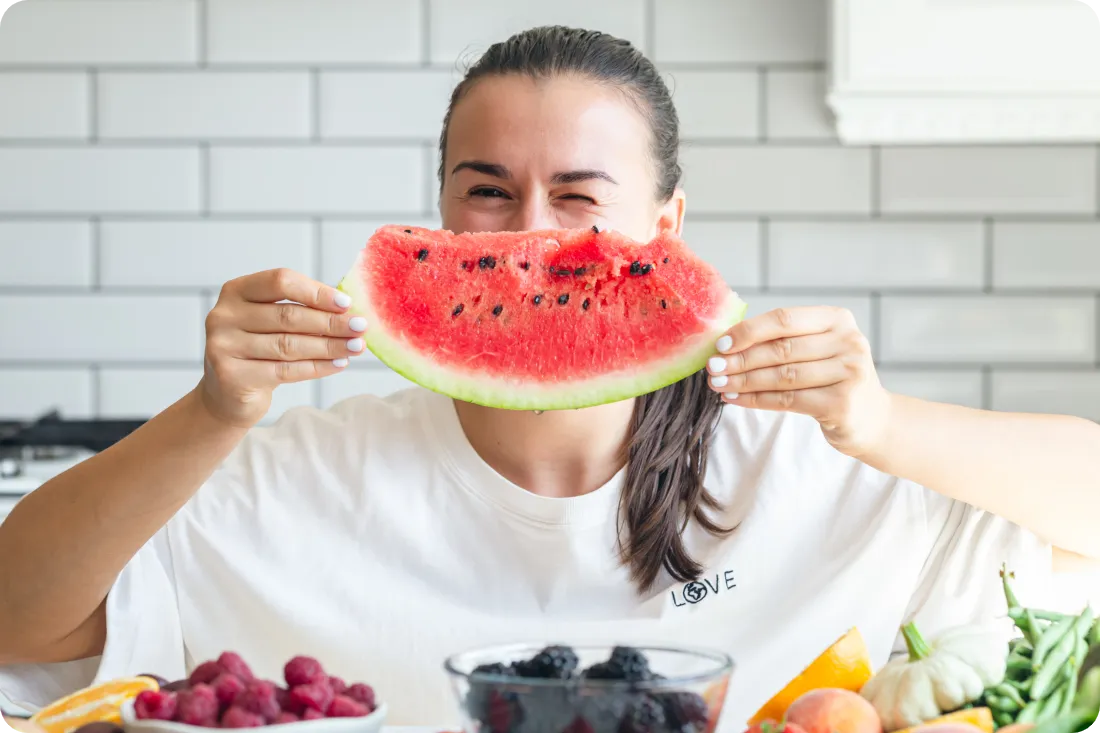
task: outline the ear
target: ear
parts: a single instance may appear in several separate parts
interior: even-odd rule
[[[686,202],[686,197],[683,189],[677,188],[670,199],[659,207],[656,227],[657,233],[672,232],[678,236],[682,235]]]

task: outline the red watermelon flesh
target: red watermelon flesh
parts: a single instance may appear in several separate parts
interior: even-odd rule
[[[368,318],[367,347],[387,365],[420,385],[460,400],[501,408],[543,410],[576,408],[626,399],[664,387],[703,368],[718,336],[744,316],[747,305],[732,292],[715,269],[693,255],[676,235],[663,234],[647,244],[638,243],[621,234],[590,229],[464,233],[392,225],[376,230],[339,286],[353,298],[352,311]]]

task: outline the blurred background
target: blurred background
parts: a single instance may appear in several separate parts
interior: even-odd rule
[[[0,421],[31,421],[56,408],[63,420],[149,418],[192,388],[202,372],[203,320],[224,280],[282,265],[335,284],[376,227],[389,222],[437,226],[437,139],[445,102],[462,69],[492,42],[533,24],[561,23],[602,29],[638,43],[668,76],[682,120],[689,245],[717,266],[757,314],[781,305],[834,304],[850,308],[870,337],[887,388],[926,398],[991,409],[1064,412],[1100,420],[1100,159],[1100,109],[1080,93],[1100,91],[1100,25],[1088,6],[1075,0],[968,0],[926,4],[956,14],[962,29],[1002,24],[972,37],[936,40],[936,54],[910,55],[904,41],[930,31],[904,15],[923,3],[807,0],[464,0],[27,0],[11,8],[0,23]],[[279,389],[268,422],[295,404],[326,406],[352,393],[388,393],[407,384],[376,361],[360,357],[345,374]],[[1034,99],[1073,95],[1076,103],[1021,119],[1016,108],[981,107],[1016,78]],[[1025,33],[1037,32],[1048,42],[1028,58]],[[940,71],[965,64],[966,79],[946,79]],[[839,132],[833,102],[851,115]]]

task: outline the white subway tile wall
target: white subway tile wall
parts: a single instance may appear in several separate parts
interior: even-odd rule
[[[810,304],[847,307],[870,338],[887,388],[929,399],[997,409],[1065,412],[1100,420],[1100,149],[1097,145],[873,148],[839,146],[825,99],[826,5],[818,0],[565,0],[551,4],[502,0],[81,0],[34,0],[16,5],[0,23],[0,417],[29,417],[55,407],[70,415],[148,416],[192,389],[202,371],[203,321],[225,280],[262,269],[287,266],[335,284],[373,230],[386,222],[438,227],[435,172],[439,129],[448,97],[463,68],[492,42],[526,26],[553,23],[588,26],[626,37],[650,54],[672,87],[682,122],[688,240],[750,303],[750,313]],[[266,422],[297,405],[327,406],[356,393],[387,393],[409,384],[368,355],[332,379],[280,388]]]

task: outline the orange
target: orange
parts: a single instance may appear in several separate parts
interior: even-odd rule
[[[100,721],[117,723],[121,721],[120,708],[126,702],[137,697],[142,691],[159,689],[158,682],[148,677],[134,677],[112,680],[80,690],[46,706],[32,716],[29,720],[48,733],[68,733],[85,724]]]
[[[872,667],[865,641],[857,628],[851,628],[835,642],[759,710],[749,721],[750,726],[768,719],[782,720],[791,704],[805,693],[817,689],[829,688],[842,689],[858,693],[872,676]]]
[[[992,714],[989,708],[979,707],[970,709],[957,711],[926,722],[920,725],[898,731],[895,733],[914,733],[922,730],[930,726],[954,723],[968,724],[980,729],[986,733],[994,733],[994,723]]]

